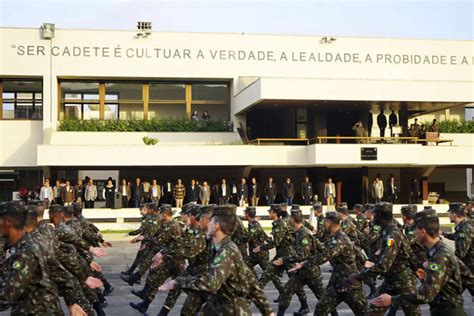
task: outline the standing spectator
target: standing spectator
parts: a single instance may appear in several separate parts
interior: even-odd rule
[[[232,182],[230,188],[231,193],[230,200],[227,202],[229,203],[237,205],[238,203],[238,190],[237,185],[235,179],[232,179]]]
[[[191,184],[188,189],[188,198],[189,202],[193,202],[197,203],[200,197],[200,189],[198,184],[197,184],[195,179],[191,179]]]
[[[260,186],[257,182],[255,177],[252,177],[251,181],[250,190],[250,203],[252,207],[257,207],[260,196]]]
[[[267,200],[267,203],[270,207],[270,205],[274,204],[277,191],[276,185],[273,182],[273,178],[271,177],[268,178],[268,182],[266,185],[264,189],[264,193]]]
[[[311,182],[309,182],[309,177],[307,176],[305,176],[304,181],[302,184],[302,190],[301,188],[302,196],[302,197],[304,201],[304,205],[310,205],[311,200],[313,196],[313,187]]]
[[[370,111],[369,111],[367,119],[369,120],[367,120],[368,132],[368,136],[371,137],[371,135],[373,124],[373,113]]]
[[[368,137],[367,131],[365,129],[362,122],[360,121],[358,121],[353,127],[352,129],[355,131],[356,135],[356,137]],[[357,139],[357,143],[367,143],[367,139]]]
[[[436,119],[433,119],[432,123],[429,128],[429,132],[433,132],[438,134],[438,138],[439,136],[440,128],[438,123]]]
[[[155,203],[159,203],[159,201],[161,197],[161,188],[156,179],[154,179],[153,178],[152,183],[149,189],[150,194],[150,198],[151,202]]]
[[[372,196],[376,204],[382,201],[382,199],[384,192],[384,188],[383,183],[379,177],[377,176],[375,180],[374,181],[372,188]]]
[[[221,183],[218,188],[219,205],[223,205],[228,203],[230,196],[229,187],[230,186],[226,184],[226,179],[222,178]]]
[[[123,208],[127,208],[131,197],[130,185],[128,184],[126,179],[123,179],[121,184],[119,187],[119,191],[122,195],[122,206]]]
[[[213,185],[212,186],[211,197],[214,204],[219,204],[220,199],[219,190],[220,185],[219,181],[220,180],[216,178]]]
[[[173,191],[174,187],[171,181],[168,179],[166,183],[162,186],[162,194],[163,198],[161,200],[161,204],[172,204],[173,196]]]
[[[377,117],[377,124],[379,128],[380,132],[380,137],[385,137],[385,129],[387,126],[387,119],[384,113],[383,108],[380,109],[380,113]],[[383,140],[382,141],[383,143]]]
[[[82,206],[82,202],[84,201],[84,188],[83,181],[82,179],[78,179],[75,186],[74,186],[76,197],[76,202],[81,204],[80,205]]]
[[[244,207],[245,207],[247,202],[248,196],[248,187],[246,183],[246,179],[245,178],[241,178],[241,182],[239,185],[237,189],[238,193],[238,196],[239,206]]]
[[[389,124],[391,135],[392,138],[394,136],[393,131],[393,127],[398,125],[398,120],[397,115],[396,115],[394,110],[392,110],[391,114],[389,116]]]
[[[389,202],[393,204],[394,202],[397,198],[398,187],[393,174],[390,174],[389,178],[387,181],[387,187],[386,185],[387,191],[387,197]]]
[[[105,206],[107,208],[114,208],[114,195],[116,190],[116,186],[113,183],[113,181],[111,177],[110,176],[107,180],[107,184],[105,186],[103,190],[103,199],[104,199],[106,203]]]
[[[149,203],[151,201],[150,190],[150,184],[145,178],[143,181],[143,202],[145,203]]]
[[[334,201],[336,196],[336,191],[335,184],[333,183],[331,178],[328,178],[327,182],[325,183],[324,192],[324,198],[326,199],[327,205],[334,205]]]
[[[211,119],[211,117],[206,109],[203,113],[202,118],[203,121],[206,121]]]
[[[93,180],[89,178],[88,183],[85,188],[84,194],[85,204],[85,208],[94,208],[94,201],[96,200],[97,196],[97,187],[93,184]]]
[[[414,130],[418,132],[421,128],[420,124],[418,124],[418,118],[415,118],[414,121],[413,128],[416,129]]]
[[[55,186],[53,188],[54,204],[56,204],[63,205],[62,194],[62,188],[60,180],[56,180]]]
[[[49,208],[50,203],[54,200],[53,193],[53,191],[50,185],[50,179],[48,178],[46,178],[44,184],[40,190],[40,200],[45,202],[46,204],[46,208]]]
[[[418,180],[417,179],[413,179],[410,184],[410,203],[413,204],[418,204],[418,201],[420,197],[420,192],[421,192],[420,188],[420,184]]]
[[[177,208],[182,208],[183,204],[183,201],[186,194],[186,191],[181,179],[179,179],[178,178],[177,183],[174,188],[173,195],[176,205]]]
[[[193,111],[192,117],[191,117],[193,121],[199,121],[198,111],[194,110],[196,111]]]
[[[211,192],[211,190],[207,182],[208,181],[204,181],[202,186],[200,187],[200,191],[199,198],[201,202],[202,205],[208,205],[210,200]]]
[[[287,205],[290,206],[292,205],[292,202],[295,194],[295,190],[294,185],[291,181],[290,178],[287,178],[285,183],[283,185],[283,196],[285,200]]]
[[[138,177],[137,177],[134,184],[130,187],[133,204],[135,208],[139,208],[143,198],[144,194],[143,184],[141,183],[141,179]]]
[[[65,182],[65,186],[62,188],[61,193],[62,200],[65,206],[71,205],[75,200],[75,191],[71,184],[69,180],[66,180]]]

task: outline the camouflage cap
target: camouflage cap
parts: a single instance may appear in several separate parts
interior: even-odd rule
[[[291,216],[294,217],[298,217],[303,216],[302,210],[301,210],[299,205],[295,204],[293,204],[291,208]]]
[[[449,213],[453,213],[458,216],[465,216],[465,212],[463,203],[455,202],[451,203],[449,203],[449,207],[448,211]]]
[[[282,203],[279,204],[279,205],[282,210],[286,209],[288,206],[288,204],[284,202]]]
[[[216,204],[211,204],[209,205],[201,206],[199,209],[199,211],[196,217],[199,219],[200,219],[204,217],[211,218],[213,213],[215,206],[216,208]]]
[[[404,216],[409,217],[413,217],[417,211],[417,206],[412,204],[413,205],[405,205],[401,207],[401,214]]]
[[[189,213],[192,208],[196,203],[192,202],[191,203],[187,203],[182,206],[180,213],[182,215],[189,215]]]
[[[281,216],[281,212],[282,212],[280,205],[281,204],[271,204],[269,210],[268,208],[268,212],[273,212],[277,214],[279,216]]]
[[[57,204],[52,204],[49,208],[49,213],[62,213],[63,211],[63,209],[61,205]]]
[[[439,218],[437,215],[435,210],[431,208],[432,209],[427,209],[416,213],[414,218],[415,224],[415,226],[423,222],[428,221],[437,221],[439,224]]]
[[[374,207],[374,204],[368,203],[367,203],[364,205],[363,212],[369,211],[372,211]]]
[[[322,210],[322,203],[320,202],[314,201],[312,204],[312,209],[315,210]]]
[[[379,202],[381,203],[376,203],[373,210],[375,214],[378,214],[382,219],[389,220],[393,219],[393,206],[391,203],[385,202]]]
[[[344,215],[348,215],[349,213],[347,206],[342,206],[340,205],[337,209],[337,213],[344,214]]]
[[[8,201],[10,202],[5,202],[0,204],[0,216],[10,214],[18,214],[22,213],[26,214],[27,209],[26,208],[24,203],[20,201]]]
[[[188,215],[190,215],[194,217],[197,217],[198,214],[200,209],[202,206],[202,205],[195,203],[193,203],[193,204],[189,210],[188,213]]]
[[[251,217],[252,218],[254,218],[256,215],[256,207],[246,207],[246,210],[245,208],[244,213]]]
[[[175,213],[174,209],[173,211],[172,205],[168,204],[164,204],[159,208],[160,214],[168,213],[170,215],[174,215]]]
[[[236,209],[237,209],[236,205],[230,204],[225,204],[227,205],[222,205],[214,207],[213,215],[211,216],[236,216]]]
[[[74,214],[74,209],[72,205],[67,205],[69,206],[64,206],[62,207],[62,211],[64,214],[69,216]]]
[[[330,221],[336,224],[340,224],[341,220],[341,216],[336,212],[334,211],[330,211],[326,213],[325,218]]]
[[[353,209],[353,210],[357,209],[362,210],[363,206],[362,204],[354,204]]]

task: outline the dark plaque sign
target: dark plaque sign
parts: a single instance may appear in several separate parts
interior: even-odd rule
[[[362,147],[361,150],[361,160],[377,160],[377,148],[372,148]]]

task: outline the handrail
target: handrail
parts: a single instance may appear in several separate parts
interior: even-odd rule
[[[338,140],[363,140],[367,142],[368,143],[373,140],[375,141],[380,140],[401,140],[408,141],[406,142],[412,141],[416,144],[420,139],[417,137],[384,137],[354,136],[319,136],[312,139],[313,140],[318,140],[319,144],[322,144],[322,140],[329,140],[333,139]]]
[[[255,139],[249,140],[249,143],[257,143],[257,145],[259,145],[264,142],[305,142],[307,146],[308,145],[309,145],[310,140],[307,138],[257,138]]]

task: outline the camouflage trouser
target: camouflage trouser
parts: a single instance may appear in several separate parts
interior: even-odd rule
[[[150,271],[147,277],[145,286],[146,292],[143,297],[147,298],[151,303],[153,301],[157,292],[159,287],[169,278],[174,279],[183,272],[184,262],[180,262],[164,261],[159,267]]]
[[[142,250],[139,250],[137,253],[133,263],[132,262],[132,267],[138,267],[140,264],[146,251],[146,249]]]
[[[266,262],[262,260],[259,264],[262,268],[263,270],[263,268],[262,264],[266,266],[263,273],[258,281],[259,285],[263,290],[269,281],[272,281],[275,286],[276,289],[281,293],[283,290],[283,286],[278,276],[278,272],[286,270],[285,266],[282,266],[278,267],[274,265],[267,261],[268,262]],[[304,291],[302,291],[298,293],[297,294],[300,299],[304,299],[302,297],[306,298]],[[254,270],[252,265],[251,267],[253,271]]]
[[[137,272],[142,276],[149,270],[154,256],[157,252],[155,249],[151,248],[144,248],[142,255],[140,260],[139,258],[138,268]]]
[[[208,295],[195,291],[188,291],[187,293],[187,297],[182,307],[180,314],[182,316],[191,316],[196,315],[196,313],[200,310],[201,306],[205,303],[207,296]]]
[[[374,297],[377,297],[382,294],[386,293],[393,296],[405,293],[414,293],[416,290],[416,278],[410,268],[406,268],[405,270],[401,272],[385,278],[381,286],[377,289]],[[405,315],[409,316],[414,315],[418,316],[421,315],[421,311],[419,305],[411,304],[409,305],[402,306]],[[368,313],[370,315],[384,315],[384,313],[389,307],[378,307],[374,305],[370,304],[369,306]]]
[[[329,283],[324,293],[317,303],[315,310],[314,315],[327,315],[336,309],[336,308],[341,302],[345,302],[351,309],[354,315],[364,315],[366,311],[367,305],[367,300],[363,291],[362,288],[358,289],[351,289],[350,292],[338,292],[335,287],[330,285]]]
[[[232,315],[247,316],[251,315],[249,304],[247,300],[243,298],[235,298],[231,301],[227,300],[222,300],[216,296],[209,296],[206,301],[199,313],[200,316],[210,316],[208,315],[217,316],[228,316]]]
[[[315,266],[310,269],[303,269],[295,273],[289,274],[290,277],[283,290],[283,293],[280,298],[279,305],[279,310],[286,310],[288,307],[294,294],[300,291],[304,291],[304,285],[307,285],[318,299],[322,296],[323,292],[323,288],[321,274],[319,266]]]

